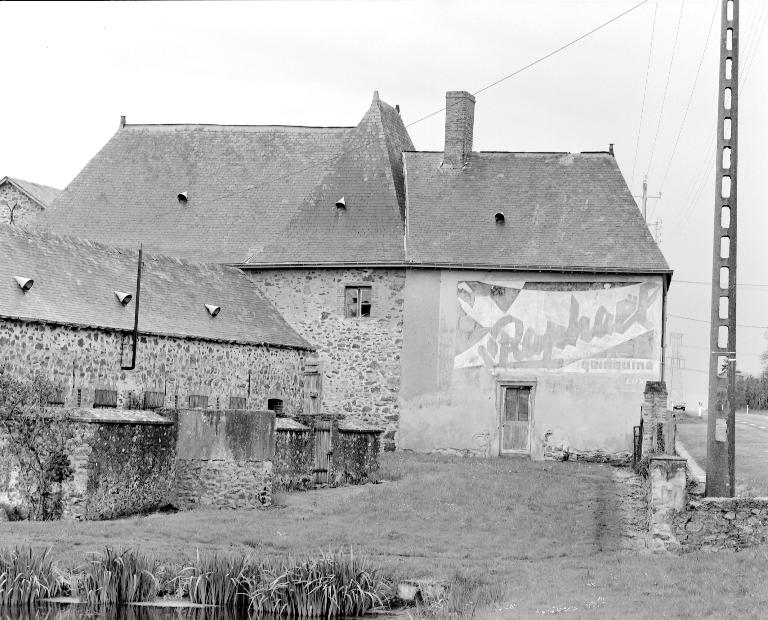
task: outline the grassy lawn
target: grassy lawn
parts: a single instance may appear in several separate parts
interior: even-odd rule
[[[768,549],[762,548],[736,554],[670,556],[628,552],[621,513],[622,492],[610,466],[578,463],[539,463],[507,459],[468,459],[396,453],[383,455],[383,475],[390,480],[381,484],[276,496],[277,506],[265,511],[200,511],[152,515],[106,522],[0,523],[0,546],[23,544],[54,547],[55,554],[65,564],[81,563],[85,553],[107,545],[135,547],[179,564],[200,549],[245,552],[261,557],[304,553],[343,546],[367,554],[381,569],[397,578],[433,577],[452,581],[465,591],[463,617],[479,604],[475,617],[533,617],[558,613],[572,617],[765,617],[768,613],[768,592],[763,585]]]

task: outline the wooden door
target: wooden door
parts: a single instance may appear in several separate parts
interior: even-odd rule
[[[331,432],[332,422],[329,420],[317,420],[315,424],[315,466],[314,468],[316,484],[328,484],[331,465],[332,448],[331,437]]]
[[[532,386],[502,386],[502,432],[501,453],[516,453],[523,452],[528,453],[530,449],[530,429],[532,414]]]

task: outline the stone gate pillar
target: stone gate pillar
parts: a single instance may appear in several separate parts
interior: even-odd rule
[[[676,430],[673,412],[667,409],[667,391],[665,381],[647,381],[644,393],[644,401],[642,409],[643,431],[642,458],[655,454],[675,454],[675,446]]]

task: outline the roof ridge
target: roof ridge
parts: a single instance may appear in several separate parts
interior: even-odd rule
[[[232,129],[260,131],[261,130],[283,129],[336,130],[346,130],[355,128],[355,126],[319,126],[297,125],[270,124],[266,125],[230,124],[199,123],[147,123],[143,124],[126,124],[117,131],[122,131],[137,128],[166,128],[170,129],[175,128],[202,128],[215,130],[219,129],[223,130]]]

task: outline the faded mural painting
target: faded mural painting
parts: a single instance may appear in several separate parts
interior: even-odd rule
[[[526,369],[555,372],[614,374],[645,374],[658,372],[660,362],[655,328],[661,324],[663,291],[660,282],[530,282],[458,281],[458,317],[454,369],[485,367],[489,369]]]

